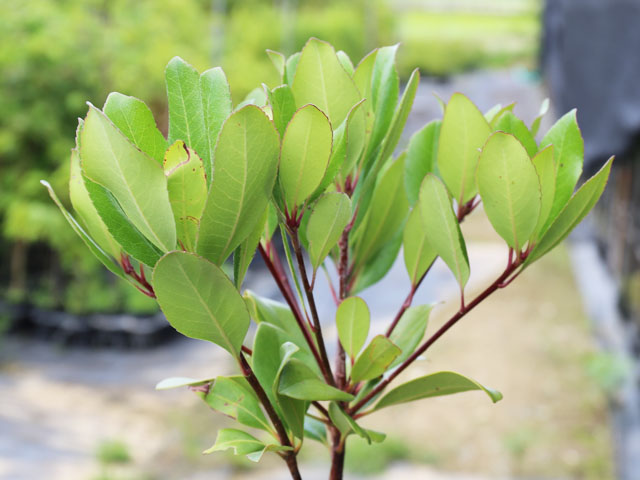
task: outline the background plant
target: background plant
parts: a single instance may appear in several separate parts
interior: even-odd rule
[[[483,391],[496,403],[503,395],[455,372],[435,372],[388,390],[389,384],[456,323],[491,294],[512,282],[519,274],[563,240],[596,203],[606,183],[612,160],[574,193],[582,168],[583,143],[573,111],[564,116],[536,143],[540,116],[529,127],[512,113],[512,105],[481,113],[463,94],[454,94],[445,107],[442,121],[431,122],[413,136],[406,151],[393,155],[416,92],[420,75],[414,70],[401,96],[395,60],[397,46],[376,49],[354,66],[347,54],[322,41],[310,39],[300,53],[287,57],[274,51],[268,53],[283,84],[255,90],[235,108],[224,72],[218,67],[200,73],[177,56],[168,63],[165,74],[169,105],[168,140],[161,134],[148,107],[138,99],[112,92],[101,111],[92,105],[79,125],[71,161],[70,199],[81,224],[66,211],[46,182],[50,194],[74,229],[103,264],[157,302],[172,325],[184,335],[214,342],[235,358],[241,375],[198,380],[170,378],[157,387],[191,386],[211,408],[252,429],[222,429],[208,453],[229,448],[256,461],[268,450],[285,459],[293,478],[300,478],[296,458],[305,438],[325,443],[332,453],[331,479],[342,478],[347,436],[356,434],[369,442],[384,442],[385,434],[363,428],[357,420],[380,409],[425,398],[475,390]],[[459,224],[481,203],[496,232],[505,240],[505,270],[476,296],[464,291],[471,270]],[[370,311],[357,293],[384,277],[402,248],[412,287],[386,332],[369,339]],[[460,286],[460,309],[424,341],[431,305],[412,305],[413,296],[438,256],[449,268]],[[332,364],[313,292],[320,269],[326,271],[327,260],[336,265],[337,281],[326,275],[335,295],[338,338],[335,360]],[[266,263],[287,304],[282,304],[242,289],[243,279],[256,249]],[[276,230],[280,232],[286,259],[283,263],[273,243]],[[221,267],[233,256],[233,275],[227,275]],[[252,321],[257,327],[253,339],[246,339]]]

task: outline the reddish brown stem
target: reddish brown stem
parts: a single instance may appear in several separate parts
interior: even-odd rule
[[[435,333],[396,369],[390,376],[383,380],[368,394],[359,402],[349,410],[349,414],[354,414],[367,405],[369,401],[379,394],[382,390],[431,346],[445,333],[463,317],[494,292],[505,282],[522,263],[526,258],[526,254],[507,267],[501,275],[486,289],[470,302],[466,305],[462,305],[459,311],[455,314]]]

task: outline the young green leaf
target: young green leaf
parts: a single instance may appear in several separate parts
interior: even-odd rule
[[[442,178],[458,204],[466,204],[477,192],[475,181],[475,172],[479,156],[479,152],[485,143],[491,132],[489,125],[482,114],[472,102],[464,95],[455,92],[447,105],[441,127],[438,148],[438,165]]]
[[[342,346],[350,358],[354,359],[358,354],[364,345],[368,336],[370,324],[370,313],[367,305],[365,301],[359,297],[348,297],[341,302],[336,312],[336,323],[339,339]]]
[[[266,52],[280,76],[281,80],[283,79],[285,71],[285,67],[286,59],[282,53],[268,49],[267,48]]]
[[[103,186],[112,193],[133,225],[146,237],[164,252],[171,250],[176,246],[176,229],[167,189],[167,182],[160,164],[134,146],[113,124],[104,114],[91,105],[81,133],[80,153],[82,170],[89,179]]]
[[[462,290],[466,284],[470,274],[468,257],[465,243],[461,233],[459,224],[453,210],[450,196],[442,182],[434,175],[430,173],[425,177],[420,190],[418,205],[423,225],[425,238],[431,247],[442,259],[452,271]]]
[[[287,58],[285,65],[285,80],[287,85],[292,86],[294,82],[294,78],[296,73],[298,64],[301,56],[301,52],[296,52]]]
[[[576,110],[574,109],[559,119],[545,135],[540,144],[540,149],[552,144],[554,148],[554,155],[556,167],[556,181],[554,201],[548,219],[548,225],[557,217],[560,211],[564,208],[572,194],[582,171],[584,152],[584,145],[580,130],[577,123]]]
[[[351,201],[348,196],[343,193],[334,192],[323,195],[314,206],[307,225],[306,232],[309,243],[309,254],[313,268],[317,269],[322,263],[331,250],[338,242],[344,230],[350,221],[352,216]]]
[[[354,265],[361,266],[376,255],[380,248],[392,239],[406,218],[408,211],[408,203],[404,189],[404,155],[401,155],[385,172],[381,173],[381,177],[375,189],[365,218],[357,231],[357,242],[354,251]]]
[[[410,356],[421,341],[426,331],[429,315],[433,306],[427,305],[410,306],[404,313],[393,331],[388,338],[403,351],[394,361],[391,365],[392,367],[401,363]]]
[[[113,260],[83,229],[71,214],[67,211],[58,198],[50,184],[44,180],[41,180],[40,183],[47,188],[50,196],[60,210],[67,221],[75,232],[83,241],[98,260],[110,270],[114,274],[122,278],[126,278],[126,277],[120,266],[116,264]]]
[[[217,136],[224,121],[231,112],[231,97],[226,77],[220,68],[211,69],[199,75],[195,69],[179,57],[174,57],[167,66],[165,74],[169,107],[169,143],[173,143],[177,140],[182,140],[199,154],[203,161],[208,182],[212,182],[213,160]]]
[[[377,335],[363,351],[357,357],[351,372],[351,378],[353,382],[359,382],[363,380],[370,380],[380,376],[387,370],[395,359],[401,354],[401,350],[383,335]]]
[[[288,341],[284,341],[280,346],[279,351],[280,364],[276,373],[275,378],[271,387],[271,391],[276,399],[282,413],[282,417],[289,426],[294,434],[294,435],[303,440],[304,430],[304,421],[309,402],[280,394],[279,390],[282,374],[286,366],[292,357],[299,352],[299,348],[294,344]],[[307,365],[304,360],[300,363]]]
[[[236,455],[246,455],[248,459],[254,462],[258,462],[266,451],[284,452],[292,450],[292,447],[288,447],[274,444],[265,444],[251,435],[243,431],[230,428],[227,428],[218,430],[218,435],[214,446],[202,452],[205,454],[232,449]]]
[[[313,439],[321,443],[326,446],[328,445],[327,440],[327,434],[325,424],[321,421],[311,417],[306,416],[304,420],[304,434],[305,438]]]
[[[279,137],[273,125],[260,109],[254,106],[248,106],[234,112],[227,120],[220,131],[215,156],[215,170],[213,179],[200,223],[196,248],[197,252],[218,265],[222,264],[229,255],[253,230],[270,198],[277,170]]]
[[[114,258],[119,258],[122,249],[110,233],[98,213],[92,201],[86,188],[80,165],[80,160],[77,149],[73,149],[71,155],[69,190],[69,197],[73,208],[77,213],[95,242],[103,250]]]
[[[404,231],[403,238],[403,249],[405,265],[412,285],[417,285],[420,280],[436,259],[437,255],[435,251],[428,242],[425,235],[419,208],[414,208],[409,215]]]
[[[295,100],[290,85],[282,85],[271,90],[267,90],[269,102],[271,106],[273,119],[275,125],[281,137],[284,135],[287,125],[293,116],[296,110]]]
[[[312,401],[332,400],[339,401],[349,401],[353,399],[353,395],[326,384],[319,376],[304,363],[299,360],[292,358],[285,364],[280,377],[278,392],[282,395],[301,400]]]
[[[186,146],[184,142],[178,139],[166,152],[163,164],[165,174],[167,178],[167,185],[169,197],[175,220],[178,240],[187,251],[194,251],[199,223],[204,207],[207,196],[207,184],[202,161],[194,150]]]
[[[540,125],[542,119],[544,115],[548,112],[550,103],[549,98],[545,98],[542,103],[537,117],[533,121],[530,130],[533,136],[537,135]]]
[[[581,188],[573,195],[564,208],[553,222],[543,234],[541,238],[527,258],[525,266],[530,264],[551,250],[567,237],[570,232],[581,222],[596,204],[605,188],[610,172],[613,157],[612,156],[600,170],[600,171],[583,184]]]
[[[402,245],[403,236],[402,227],[399,227],[394,236],[379,249],[377,254],[364,264],[356,277],[356,280],[351,290],[351,294],[355,294],[376,283],[386,275],[393,265]]]
[[[280,186],[283,193],[285,201],[290,212],[296,207],[302,204],[315,190],[321,182],[326,171],[331,153],[333,133],[329,121],[323,112],[313,105],[307,105],[296,112],[287,127],[282,142],[279,171]]]
[[[538,239],[546,223],[551,210],[555,193],[556,179],[556,167],[554,158],[553,147],[550,145],[539,152],[532,160],[540,181],[541,193],[541,202],[540,213],[534,233],[533,238]]]
[[[253,391],[244,377],[237,376],[235,377],[217,377],[210,391],[205,397],[205,401],[211,408],[224,414],[236,420],[240,423],[247,426],[272,432],[273,430],[266,419],[261,409],[259,401],[256,395]]]
[[[371,444],[371,439],[365,429],[363,428],[337,404],[335,402],[331,402],[328,410],[330,419],[339,431],[340,431],[342,438],[346,438],[349,434],[354,433],[366,440],[368,444]]]
[[[489,123],[492,130],[496,130],[496,125],[498,121],[502,116],[504,113],[509,112],[513,112],[514,106],[515,108],[515,103],[512,103],[500,108],[491,119],[486,118]],[[487,114],[485,114],[485,119],[487,116]]]
[[[99,217],[105,225],[109,233],[119,245],[121,245],[123,251],[138,261],[152,268],[161,257],[163,252],[159,249],[142,234],[129,220],[116,199],[106,188],[85,178],[85,187]]]
[[[484,391],[491,399],[495,403],[502,399],[502,394],[496,390],[490,389],[468,378],[454,372],[440,372],[421,377],[406,383],[395,388],[386,395],[375,405],[374,410],[378,410],[382,408],[397,404],[409,402],[425,398],[448,395],[467,391],[478,390]]]
[[[338,126],[343,122],[352,106],[359,102],[361,98],[353,81],[338,59],[332,45],[312,37],[307,43],[301,53],[296,69],[292,87],[297,106],[312,104],[316,106],[327,115],[332,125]]]
[[[162,163],[164,154],[167,147],[167,142],[157,127],[151,111],[144,102],[134,97],[124,95],[113,91],[107,98],[103,108],[104,113],[127,138],[137,147],[156,161]]]
[[[541,202],[541,191],[540,182],[535,167],[521,143],[512,135],[496,131],[488,140],[481,153],[477,169],[477,185],[488,218],[496,231],[516,252],[520,252],[533,233],[539,217]]]
[[[156,264],[153,275],[153,282],[157,300],[169,323],[178,331],[188,337],[210,341],[217,344],[235,356],[239,355],[240,349],[249,327],[250,319],[248,311],[242,298],[231,282],[221,269],[207,260],[192,253],[175,251],[167,254]]]
[[[440,132],[441,121],[437,120],[433,120],[426,125],[412,136],[408,146],[405,164],[405,175],[404,182],[408,200],[411,207],[417,203],[420,186],[427,173],[434,172],[437,166],[436,159],[437,161],[438,140]]]
[[[538,149],[535,139],[523,121],[517,117],[510,111],[506,111],[498,118],[493,129],[499,131],[513,135],[524,147],[529,157],[532,158],[537,153]]]
[[[487,122],[491,123],[492,121],[501,110],[503,106],[499,103],[492,107],[484,113],[484,116],[487,121]]]
[[[382,142],[390,127],[399,95],[399,78],[395,65],[395,61],[398,45],[396,45],[379,48],[376,55],[371,78],[371,100],[374,113],[374,122],[367,155],[368,158],[372,158],[370,154],[374,152]]]
[[[345,70],[349,75],[353,76],[354,71],[354,67],[352,62],[347,53],[341,50],[336,52],[336,55],[341,64]]]
[[[241,287],[248,269],[252,261],[264,230],[267,219],[268,211],[268,206],[264,211],[262,218],[257,222],[253,231],[249,235],[236,249],[233,256],[234,266],[234,283],[239,291]]]

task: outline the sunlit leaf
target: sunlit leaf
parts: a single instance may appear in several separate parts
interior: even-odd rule
[[[351,377],[353,382],[358,382],[364,380],[369,380],[380,376],[389,368],[392,363],[400,354],[401,350],[383,335],[377,335],[363,351],[359,355],[356,359],[351,372]]]
[[[352,359],[356,357],[364,345],[368,336],[370,321],[370,313],[367,305],[365,301],[359,297],[349,297],[341,301],[336,312],[336,323],[339,339],[345,351]]]

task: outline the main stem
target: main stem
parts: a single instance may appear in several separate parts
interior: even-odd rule
[[[275,428],[281,445],[293,448],[292,444],[282,422],[275,411],[265,392],[243,354],[241,353],[238,359],[243,373],[248,382],[257,395],[265,410],[271,422]],[[292,477],[295,480],[302,480],[298,467],[295,451],[291,450],[281,453],[281,455],[286,462]]]

